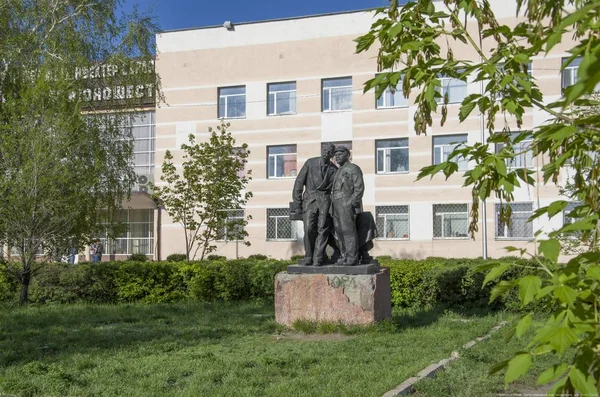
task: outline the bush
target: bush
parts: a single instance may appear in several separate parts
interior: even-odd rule
[[[223,261],[228,259],[224,256],[212,254],[206,257],[206,260],[211,261]]]
[[[109,262],[73,265],[61,263],[48,264],[33,278],[30,290],[30,300],[34,303],[67,303],[80,302],[97,303],[142,302],[148,303],[173,302],[186,299],[235,301],[253,299],[274,299],[274,276],[293,262],[270,259],[262,260],[248,258],[236,260],[211,260],[191,262],[182,261],[148,262]],[[491,283],[482,289],[484,274],[475,271],[477,266],[486,263],[481,259],[457,259],[429,258],[425,260],[392,259],[380,257],[380,263],[390,269],[392,305],[396,307],[409,307],[422,308],[436,306],[460,308],[488,307],[490,292],[495,283]],[[492,307],[502,307],[512,310],[545,310],[544,306],[521,308],[517,294],[513,292],[496,301]],[[19,284],[9,280],[0,270],[0,299],[17,299]],[[525,268],[511,268],[498,280],[521,277],[532,270]]]
[[[147,256],[148,255],[137,253],[133,254],[131,254],[127,259],[127,261],[140,262],[145,262],[149,260]]]
[[[186,254],[179,254],[175,253],[177,254],[172,254],[167,256],[166,261],[169,262],[181,262],[186,261],[187,257],[186,258]]]
[[[294,255],[291,257],[291,261],[298,262],[296,261],[300,260],[304,258],[304,255]]]
[[[254,254],[249,256],[248,255],[248,259],[253,260],[265,260],[269,258],[265,255],[261,254]]]

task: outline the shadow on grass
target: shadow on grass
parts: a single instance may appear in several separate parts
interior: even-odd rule
[[[214,304],[195,302],[149,305],[138,304],[124,305],[78,305],[34,306],[10,310],[0,311],[0,367],[80,353],[95,352],[135,346],[136,348],[162,351],[200,344],[215,344],[226,338],[258,333],[272,333],[278,328],[274,321],[272,303],[222,303]]]

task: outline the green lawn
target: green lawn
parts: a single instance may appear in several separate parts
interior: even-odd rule
[[[379,396],[430,364],[448,356],[466,342],[485,333],[502,319],[515,319],[502,313],[473,315],[434,311],[423,313],[397,312],[392,320],[367,329],[349,329],[346,335],[303,335],[281,328],[274,321],[272,303],[207,304],[195,302],[158,305],[51,305],[22,308],[7,308],[0,310],[0,395],[37,396],[261,396]]]

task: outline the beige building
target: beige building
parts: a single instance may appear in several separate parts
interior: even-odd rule
[[[517,191],[513,222],[511,227],[496,222],[497,202],[489,201],[475,241],[467,236],[471,190],[463,187],[459,174],[446,181],[442,175],[415,183],[420,168],[445,160],[456,144],[481,142],[487,137],[477,113],[461,124],[458,120],[459,103],[467,94],[480,92],[480,84],[442,78],[442,84],[450,99],[448,121],[441,128],[439,114],[427,136],[415,136],[413,122],[414,98],[403,98],[400,92],[387,92],[377,101],[373,92],[363,93],[363,83],[376,74],[375,52],[355,54],[355,38],[367,32],[372,22],[372,12],[343,13],[167,32],[158,35],[156,69],[161,78],[165,101],[148,114],[147,145],[137,145],[136,164],[147,167],[139,172],[160,184],[160,169],[166,149],[174,153],[175,163],[181,163],[182,154],[179,148],[191,132],[199,139],[208,137],[208,126],[216,126],[221,118],[227,120],[238,143],[248,143],[250,152],[248,167],[254,176],[248,188],[254,195],[243,212],[231,212],[230,216],[252,215],[247,227],[249,247],[235,241],[221,241],[216,254],[232,257],[265,254],[275,258],[286,258],[302,253],[302,223],[287,219],[294,177],[307,159],[319,155],[321,144],[327,142],[348,145],[352,150],[352,161],[362,168],[366,187],[364,208],[376,217],[379,233],[373,254],[422,259],[428,256],[481,257],[486,228],[488,256],[495,257],[505,255],[504,246],[513,245],[534,248],[531,242],[536,229],[561,226],[563,219],[535,221],[532,225],[525,222],[533,210],[558,198],[558,189],[552,186],[525,187]],[[171,220],[166,212],[144,204],[129,211],[130,233],[127,237],[128,253],[139,252],[161,259],[172,253],[184,253],[185,247],[182,227]],[[566,71],[561,79],[560,68],[569,43],[560,45],[547,57],[533,59],[531,72],[549,102],[561,96],[561,85],[573,83],[574,70]],[[543,160],[522,154],[510,166],[540,170]],[[515,9],[498,0],[498,12],[504,24],[515,25]],[[525,129],[546,121],[547,115],[532,109],[525,116]],[[454,54],[470,54],[469,49],[458,42]],[[469,168],[468,162],[460,162],[461,171]],[[148,245],[139,245],[145,237]]]

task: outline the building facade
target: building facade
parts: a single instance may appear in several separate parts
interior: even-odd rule
[[[506,254],[503,247],[510,245],[534,249],[533,236],[538,228],[556,228],[562,224],[562,219],[526,221],[535,209],[557,199],[560,191],[554,186],[524,187],[516,191],[512,226],[501,224],[497,218],[499,204],[491,199],[485,205],[487,215],[480,214],[479,232],[473,241],[467,233],[472,192],[463,186],[461,174],[447,179],[442,175],[415,182],[420,168],[443,161],[457,144],[483,142],[487,137],[482,118],[475,113],[462,124],[458,119],[459,104],[466,95],[480,92],[481,84],[442,78],[442,88],[449,98],[448,117],[444,126],[440,127],[441,113],[436,116],[427,136],[416,136],[414,132],[414,98],[403,98],[401,91],[388,91],[378,100],[372,92],[363,93],[363,84],[376,74],[376,51],[356,55],[354,39],[368,31],[374,18],[371,12],[344,13],[168,32],[157,35],[156,71],[160,75],[164,99],[149,116],[152,132],[142,132],[136,147],[136,165],[145,167],[142,173],[160,184],[160,169],[166,150],[172,151],[175,164],[183,162],[180,147],[192,133],[200,140],[208,137],[208,128],[225,118],[238,143],[248,143],[250,152],[247,168],[252,170],[252,180],[248,186],[254,196],[243,211],[231,211],[230,217],[252,216],[246,228],[250,247],[235,241],[219,241],[217,254],[235,258],[261,253],[276,258],[288,258],[303,252],[301,222],[288,220],[289,208],[295,176],[306,160],[319,154],[324,142],[347,145],[352,151],[351,160],[363,169],[365,184],[364,208],[376,217],[379,235],[372,254],[411,258],[434,256],[463,257],[481,257],[485,238],[488,256],[498,257]],[[136,208],[129,212],[130,231],[120,252],[145,252],[157,259],[185,251],[183,228],[171,220],[165,211],[148,207],[145,216]],[[572,84],[576,69],[559,72],[571,43],[561,43],[546,57],[532,59],[531,72],[548,102],[560,97],[564,85]],[[543,160],[523,153],[507,166],[534,169],[539,182]],[[495,6],[502,23],[515,26],[515,8],[498,1]],[[543,123],[549,117],[541,111],[531,110],[524,116],[524,129]],[[478,58],[474,51],[458,42],[452,43],[454,53]],[[458,161],[462,172],[470,167],[467,161]],[[516,124],[509,120],[508,125],[516,132]],[[485,221],[487,236],[483,235]]]

